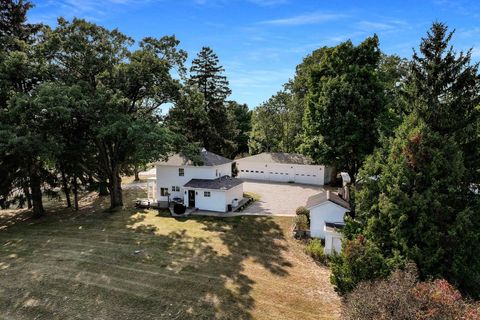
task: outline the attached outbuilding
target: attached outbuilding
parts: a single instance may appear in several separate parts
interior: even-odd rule
[[[326,222],[324,227],[325,237],[324,254],[329,255],[336,253],[341,253],[342,247],[342,235],[341,231],[345,225],[344,223],[338,223]]]
[[[308,198],[306,206],[310,211],[310,233],[311,237],[326,239],[326,223],[339,224],[343,224],[345,213],[350,212],[350,206],[348,202],[335,193],[328,191],[315,195]]]
[[[303,155],[294,153],[265,153],[267,152],[235,160],[238,171],[238,177],[242,179],[249,179],[265,181],[280,182],[286,182],[316,185],[323,185],[331,182],[332,168],[325,166],[312,164],[311,159]]]
[[[185,191],[184,202],[188,204],[188,207],[196,207],[205,210],[221,212],[225,212],[229,211],[228,206],[235,207],[243,197],[243,188],[241,180],[228,176],[224,176],[216,179],[193,179],[186,183],[183,187]]]

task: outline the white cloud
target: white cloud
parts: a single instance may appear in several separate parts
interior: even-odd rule
[[[260,24],[272,25],[279,26],[292,26],[299,25],[316,24],[324,22],[338,20],[348,16],[344,14],[340,14],[317,12],[312,13],[284,18],[269,20],[261,21]]]
[[[44,2],[37,4],[29,14],[29,20],[35,22],[54,23],[57,17],[62,16],[67,18],[71,18],[75,16],[81,17],[93,21],[98,20],[118,9],[133,5],[141,5],[155,0],[104,0],[100,1],[96,0],[48,0]],[[37,13],[37,10],[44,13]]]
[[[365,21],[365,20],[357,23],[357,27],[362,30],[370,32],[373,31],[375,32],[384,31],[407,27],[409,25],[405,22],[400,20],[377,21]]]

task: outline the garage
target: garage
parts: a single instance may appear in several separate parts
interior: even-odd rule
[[[332,172],[331,168],[323,165],[314,165],[309,158],[303,155],[294,153],[263,153],[235,160],[237,166],[239,178],[265,181],[280,182],[285,182],[316,185],[323,185],[329,183],[331,178]]]

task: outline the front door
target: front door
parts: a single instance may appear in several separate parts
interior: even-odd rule
[[[191,207],[195,207],[195,190],[189,190],[188,193],[188,206]]]

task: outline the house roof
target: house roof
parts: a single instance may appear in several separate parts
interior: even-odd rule
[[[243,183],[243,181],[239,179],[228,176],[224,176],[216,179],[193,179],[186,183],[183,187],[190,188],[207,189],[228,190]]]
[[[348,202],[341,198],[338,194],[328,191],[326,193],[322,193],[311,196],[308,198],[306,207],[308,208],[312,208],[324,203],[328,201],[340,206],[348,210],[350,210],[350,206]]]
[[[299,164],[306,165],[313,164],[310,158],[306,156],[300,154],[294,153],[269,153],[265,152],[259,154],[239,159],[237,161],[241,162],[243,161],[247,162],[268,163],[291,164]]]
[[[230,163],[232,162],[232,160],[208,151],[203,148],[200,152],[200,156],[204,166],[215,166]],[[180,154],[175,154],[170,156],[167,161],[163,161],[156,163],[160,165],[175,166],[184,166],[186,165],[191,166],[195,165],[193,161],[185,156]]]

